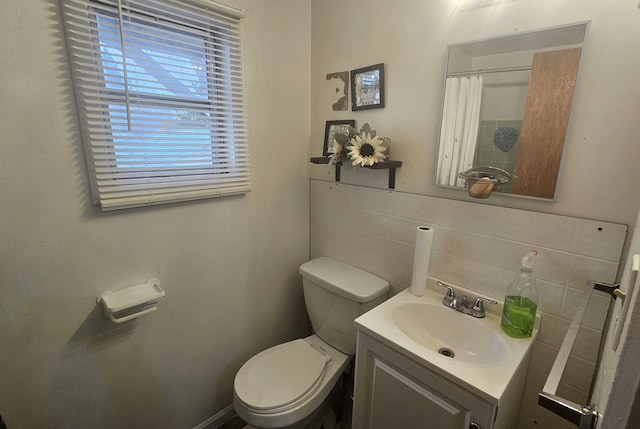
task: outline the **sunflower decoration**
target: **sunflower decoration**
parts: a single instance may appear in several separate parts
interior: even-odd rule
[[[357,131],[354,127],[349,126],[348,134],[338,133],[334,134],[334,153],[330,154],[329,158],[330,158],[329,163],[335,165],[340,164],[348,158],[348,153],[347,148],[352,138],[356,137]]]
[[[375,130],[372,130],[369,124],[365,123],[359,132],[355,128],[350,127],[348,136],[344,134],[336,134],[334,138],[337,144],[335,149],[339,149],[337,145],[341,145],[341,151],[336,150],[335,154],[340,155],[340,161],[347,158],[352,159],[352,165],[369,166],[384,160],[388,158],[388,150],[390,142],[390,138],[377,136]]]
[[[350,141],[350,137],[343,134],[335,134],[334,137],[335,142],[334,145],[334,152],[329,155],[329,164],[334,165],[342,164],[342,163],[347,157],[346,143]]]

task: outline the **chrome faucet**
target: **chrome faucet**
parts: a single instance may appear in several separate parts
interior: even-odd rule
[[[476,318],[481,318],[485,317],[485,312],[484,303],[497,304],[498,301],[481,297],[477,297],[471,305],[471,303],[466,295],[463,295],[461,299],[457,299],[454,288],[439,281],[436,282],[439,286],[447,288],[447,291],[443,299],[443,305]]]

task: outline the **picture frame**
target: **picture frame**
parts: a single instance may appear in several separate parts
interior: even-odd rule
[[[384,74],[384,63],[374,65],[354,70],[351,71],[351,91],[352,111],[364,110],[368,109],[381,108],[385,107]]]
[[[340,133],[349,134],[349,127],[355,127],[355,120],[333,120],[329,121],[326,121],[324,141],[323,148],[323,156],[328,156],[334,153],[335,149],[335,141],[334,136],[336,133]]]

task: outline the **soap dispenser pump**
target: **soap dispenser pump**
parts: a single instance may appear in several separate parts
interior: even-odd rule
[[[530,337],[535,324],[538,300],[538,293],[535,279],[533,275],[533,267],[535,259],[538,253],[537,250],[533,250],[522,257],[520,272],[508,287],[505,297],[501,323],[502,330],[510,336],[517,338],[523,338]]]

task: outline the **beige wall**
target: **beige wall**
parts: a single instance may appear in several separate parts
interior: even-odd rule
[[[640,68],[640,56],[631,53],[640,51],[640,14],[635,1],[568,0],[508,1],[490,7],[454,11],[461,2],[449,0],[403,0],[399,1],[375,0],[314,0],[312,6],[312,93],[310,154],[320,156],[325,122],[331,119],[355,119],[358,126],[368,121],[380,135],[391,137],[391,158],[404,161],[397,173],[397,189],[406,192],[457,199],[469,199],[464,192],[434,188],[433,182],[447,44],[560,25],[568,23],[591,20],[580,80],[576,93],[571,138],[566,148],[565,161],[556,202],[550,203],[496,195],[485,203],[490,204],[623,223],[633,227],[638,206],[637,190],[640,186],[640,176],[634,173],[639,156],[638,138],[640,129],[637,113],[640,109],[640,89],[635,71]],[[359,68],[381,62],[385,63],[387,107],[373,110],[333,112],[329,100],[331,95],[324,83],[326,73]],[[384,172],[355,171],[345,168],[342,173],[343,182],[385,188],[387,179]],[[314,165],[311,169],[311,178],[332,180],[331,167]]]
[[[260,349],[305,334],[307,326],[297,266],[308,258],[308,149],[310,106],[310,2],[297,0],[262,1],[235,0],[227,3],[246,9],[246,79],[248,91],[253,189],[248,195],[105,214],[91,205],[86,176],[55,0],[3,0],[0,17],[0,282],[0,411],[9,428],[187,428],[195,426],[231,404],[233,376],[243,362]],[[149,277],[159,277],[167,294],[158,311],[125,326],[106,324],[94,301],[99,293],[145,282]],[[285,16],[297,25],[273,25]]]

